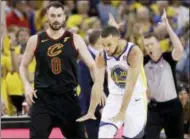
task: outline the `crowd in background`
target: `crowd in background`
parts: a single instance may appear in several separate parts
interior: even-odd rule
[[[190,31],[189,24],[189,2],[184,0],[174,1],[175,0],[164,1],[148,0],[144,1],[138,0],[126,0],[120,1],[96,0],[74,1],[71,0],[67,1],[61,1],[64,5],[67,18],[64,27],[73,32],[80,34],[88,45],[88,34],[94,29],[100,29],[105,26],[106,26],[109,19],[108,13],[112,14],[118,23],[121,23],[120,31],[123,38],[134,43],[139,46],[145,55],[146,55],[142,42],[141,34],[154,31],[157,35],[160,41],[160,45],[163,52],[170,51],[173,49],[167,32],[164,27],[158,25],[161,20],[161,16],[164,8],[166,10],[169,21],[174,30],[180,38],[184,47],[184,53],[182,58],[178,63],[176,67],[176,75],[178,83],[178,89],[179,97],[183,105],[185,113],[185,123],[190,122],[190,80],[190,69],[189,35]],[[24,88],[21,80],[19,76],[19,65],[26,47],[26,43],[30,36],[47,29],[48,25],[45,15],[46,7],[49,1],[24,1],[8,0],[3,2],[2,1],[1,9],[3,12],[1,16],[2,20],[1,21],[1,31],[3,34],[1,41],[2,46],[1,49],[1,101],[4,107],[2,107],[3,111],[2,115],[8,115],[10,116],[15,115],[19,116],[27,113],[27,105],[24,99]],[[33,60],[28,69],[29,71],[29,79],[32,85],[34,81],[35,64],[35,60]],[[80,93],[80,87],[78,92]]]

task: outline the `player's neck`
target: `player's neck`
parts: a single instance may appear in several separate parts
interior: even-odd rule
[[[52,28],[49,28],[45,31],[47,32],[50,37],[51,35],[51,38],[56,39],[62,36],[65,31],[63,28],[60,29],[56,31],[51,29]]]
[[[122,54],[126,46],[126,40],[121,39],[119,42],[117,49],[116,47],[116,51],[114,55],[115,57],[116,55],[116,57],[121,55],[121,52]]]

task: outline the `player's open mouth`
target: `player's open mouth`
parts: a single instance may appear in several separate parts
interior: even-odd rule
[[[150,52],[150,55],[152,55],[152,52]]]

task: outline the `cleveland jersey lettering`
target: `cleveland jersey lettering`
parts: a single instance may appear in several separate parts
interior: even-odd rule
[[[77,58],[78,54],[73,42],[73,34],[67,31],[65,31],[65,33],[58,39],[54,39],[50,38],[46,32],[41,32],[38,36],[38,45],[35,52],[35,57],[37,62],[35,74],[35,87],[36,89],[40,88],[44,88],[55,89],[62,88],[67,90],[71,90],[77,86],[77,74],[76,76],[77,70]],[[72,88],[67,88],[70,87]]]

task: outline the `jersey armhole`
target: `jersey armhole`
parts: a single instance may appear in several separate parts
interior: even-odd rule
[[[74,41],[74,33],[69,32],[71,35],[72,40],[72,44],[77,54],[77,57],[79,57],[78,49],[77,48]]]
[[[74,39],[74,33],[71,33],[72,38],[72,42],[73,46],[78,53],[78,50],[75,44]]]
[[[40,40],[39,34],[37,34],[37,40],[36,49],[35,47],[33,54],[34,52],[34,56],[39,46]]]
[[[130,53],[133,47],[134,49],[135,45],[133,45],[129,48],[128,52],[126,60],[127,58],[127,64],[130,66],[128,59]]]

